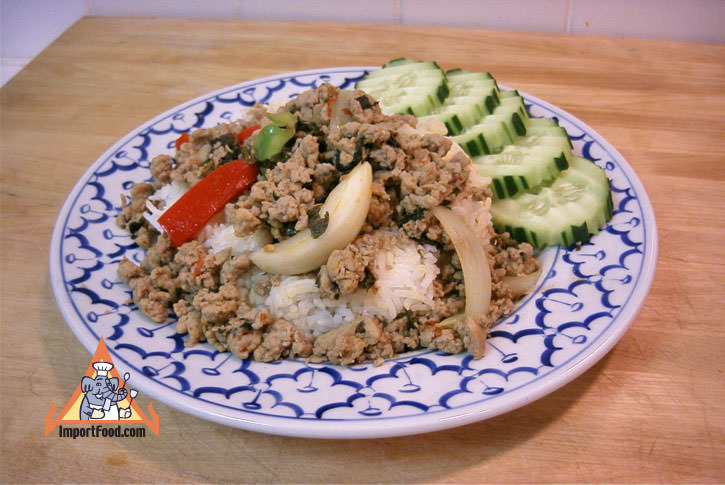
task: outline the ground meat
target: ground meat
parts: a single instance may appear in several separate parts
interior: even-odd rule
[[[139,266],[134,263],[124,256],[119,263],[117,269],[117,274],[122,282],[127,283],[132,280],[138,278],[145,276],[147,273]]]
[[[507,234],[481,237],[489,256],[492,278],[491,302],[487,314],[475,319],[463,317],[465,289],[460,261],[445,231],[430,211],[437,206],[454,206],[464,200],[478,206],[492,196],[486,182],[477,176],[464,152],[453,150],[450,138],[416,130],[416,118],[410,115],[384,115],[376,102],[362,91],[340,90],[324,82],[319,88],[307,90],[283,107],[297,118],[296,133],[277,158],[259,162],[260,175],[250,189],[226,207],[213,221],[233,226],[236,237],[245,237],[262,228],[276,241],[284,240],[309,227],[312,209],[321,205],[343,176],[360,163],[369,162],[374,172],[370,208],[360,233],[351,243],[332,252],[318,271],[302,276],[315,278],[324,298],[339,299],[376,287],[372,269],[379,252],[407,240],[435,247],[439,274],[433,285],[433,305],[424,311],[407,309],[390,320],[363,314],[332,330],[313,336],[282,317],[277,318],[263,305],[272,288],[281,283],[283,276],[264,272],[254,267],[248,254],[234,252],[229,248],[212,253],[199,237],[175,248],[167,236],[159,234],[143,217],[147,199],[160,186],[177,180],[190,187],[219,166],[237,158],[251,158],[255,134],[240,144],[236,134],[250,127],[269,123],[266,106],[253,106],[246,118],[205,129],[193,129],[172,155],[158,155],[150,161],[151,181],[136,183],[122,202],[117,221],[146,252],[139,266],[124,258],[118,265],[118,278],[130,287],[134,303],[151,319],[162,323],[175,314],[177,332],[188,334],[187,346],[205,341],[221,351],[265,362],[294,357],[345,365],[370,360],[377,364],[411,349],[430,348],[449,353],[467,351],[479,358],[483,353],[488,326],[513,310],[515,298],[503,282],[506,277],[532,273],[539,269],[531,246],[515,242]]]
[[[318,273],[318,279],[328,295],[335,297],[341,294],[349,294],[354,292],[371,276],[369,269],[379,251],[395,244],[398,238],[395,232],[381,232],[373,234],[363,234],[356,239],[343,249],[332,251],[325,265],[321,267]],[[372,280],[366,286],[371,286]]]
[[[263,200],[264,196],[259,193],[264,190],[265,185],[261,182],[257,182],[252,187],[250,192],[255,192],[254,198],[247,197],[245,193],[234,203],[225,205],[225,217],[228,223],[234,227],[235,235],[239,237],[244,237],[250,235],[261,226],[262,222],[259,217],[261,213],[260,207],[253,204],[253,200],[258,198]],[[271,194],[271,185],[269,185]]]
[[[222,324],[227,322],[236,315],[239,302],[238,290],[234,284],[228,283],[221,286],[217,292],[204,288],[200,289],[195,295],[193,299],[193,305],[195,309],[201,312],[202,321],[211,324]]]
[[[196,344],[204,339],[201,320],[201,313],[185,300],[180,300],[173,306],[174,312],[177,316],[176,331],[181,334],[188,334],[187,346],[191,346]]]
[[[173,159],[168,155],[162,154],[154,157],[150,163],[150,171],[154,181],[154,186],[157,187],[171,182],[171,174],[173,166]]]
[[[393,357],[396,353],[393,345],[392,338],[389,332],[384,329],[382,322],[376,318],[369,316],[364,316],[362,324],[362,339],[366,344],[366,359],[371,360],[378,365],[382,363],[385,359]],[[360,331],[360,325],[355,329]]]
[[[510,313],[514,307],[514,300],[510,291],[501,281],[492,281],[492,289],[491,300],[488,313],[485,320],[488,326],[500,318]]]
[[[428,326],[421,332],[421,344],[426,347],[435,349],[445,353],[453,354],[462,352],[466,349],[461,334],[451,329]]]
[[[527,243],[519,243],[511,239],[507,232],[501,235],[497,235],[492,242],[492,256],[494,263],[494,269],[499,271],[501,277],[506,275],[511,276],[531,274],[537,270],[539,265],[533,254],[533,247]]]
[[[446,202],[452,201],[465,185],[471,166],[465,155],[461,154],[456,156],[444,163],[440,155],[426,150],[416,149],[414,157],[410,160],[405,169],[393,173],[400,178],[400,192],[401,196],[400,207],[402,213],[414,213],[418,208],[425,209],[430,209]]]
[[[270,231],[275,238],[282,239],[291,236],[287,228],[292,227],[295,233],[307,227],[309,209],[315,204],[315,188],[307,188],[312,186],[318,154],[317,143],[313,136],[307,135],[298,142],[290,157],[284,161],[265,171],[264,178],[253,185],[249,193],[241,196],[234,205],[229,209],[236,232],[241,235],[251,234],[264,220],[270,227]]]
[[[253,351],[261,344],[263,336],[263,332],[258,330],[248,330],[241,327],[235,327],[227,336],[226,343],[229,350],[231,352],[240,358],[245,359],[249,358]]]
[[[222,164],[233,160],[250,158],[250,147],[249,143],[240,144],[235,135],[246,129],[260,123],[262,113],[267,111],[258,106],[251,110],[249,117],[229,123],[222,123],[207,129],[195,129],[190,132],[188,141],[180,144],[174,155],[175,164],[168,174],[168,178],[192,186]]]
[[[321,202],[336,184],[339,179],[339,172],[332,163],[322,163],[315,165],[312,175],[312,187],[313,197],[316,202]]]
[[[169,238],[164,234],[158,237],[153,245],[147,249],[142,262],[142,266],[148,271],[151,271],[155,268],[168,264],[174,258],[174,248]]]
[[[170,309],[175,295],[175,284],[168,279],[168,274],[164,269],[150,275],[142,268],[124,257],[119,263],[118,272],[119,278],[131,288],[134,302],[142,312],[155,322],[163,322],[168,318]]]
[[[244,299],[239,299],[235,317],[229,319],[228,324],[211,327],[206,334],[207,340],[221,350],[228,350],[241,358],[248,358],[253,351],[261,344],[266,330],[273,320],[266,309],[260,310],[249,306]]]
[[[178,282],[174,277],[171,270],[168,266],[158,266],[153,269],[149,275],[154,286],[159,289],[165,291],[170,294],[175,294],[178,289]]]
[[[141,182],[133,185],[129,193],[130,198],[121,194],[121,209],[116,219],[116,223],[119,227],[128,231],[139,246],[145,249],[151,246],[153,238],[148,232],[145,226],[147,224],[143,216],[146,206],[146,198],[154,192],[154,187],[151,183],[145,182]]]
[[[220,281],[222,284],[227,283],[234,283],[242,277],[246,271],[250,269],[252,265],[248,255],[244,254],[231,255],[227,260],[225,260],[221,268],[220,275]]]
[[[266,296],[269,294],[271,287],[279,284],[281,278],[280,275],[273,275],[266,273],[262,273],[253,279],[251,283],[250,290],[260,296]]]
[[[365,222],[371,227],[363,230],[369,231],[389,224],[393,211],[390,194],[385,190],[385,186],[382,180],[378,179],[373,181],[372,188],[372,194],[369,211]]]
[[[414,322],[410,320],[409,316],[400,316],[385,325],[384,330],[390,339],[390,343],[395,353],[400,353],[411,349],[415,349],[419,347],[420,342],[418,329]]]
[[[317,362],[326,360],[341,365],[346,365],[367,360],[371,360],[377,365],[399,353],[419,348],[421,346],[432,348],[449,353],[458,353],[465,349],[463,337],[453,329],[434,327],[436,322],[418,323],[415,316],[401,316],[386,324],[371,316],[365,316],[359,321],[344,325],[319,336],[314,342],[313,353],[310,360]]]
[[[389,144],[384,144],[370,150],[368,154],[368,159],[378,167],[383,170],[390,170],[397,166],[404,166],[405,164],[406,152],[399,147]]]
[[[264,333],[261,343],[254,351],[253,355],[256,360],[267,362],[281,359],[282,358],[299,356],[304,357],[309,356],[311,351],[312,346],[307,336],[295,326],[285,320],[279,319],[274,321],[269,327],[268,331]]]
[[[328,277],[321,277],[325,280],[336,286],[337,292],[333,290],[332,294],[340,293],[345,294],[353,293],[358,288],[359,284],[365,276],[366,264],[362,259],[356,246],[349,245],[343,249],[334,251],[328,259],[327,263],[321,271],[325,271]]]
[[[219,276],[223,262],[222,257],[218,255],[208,254],[202,243],[196,240],[192,240],[180,246],[174,256],[173,265],[176,271],[180,289],[185,293],[192,294],[203,288],[208,289],[217,289],[219,282]]]
[[[352,323],[343,325],[319,336],[314,342],[313,352],[315,357],[325,357],[321,360],[327,360],[335,364],[346,365],[352,364],[359,361],[364,352],[366,345],[364,340],[355,333],[358,324],[354,322]]]
[[[299,121],[303,126],[312,128],[316,127],[319,128],[328,124],[331,113],[329,100],[334,100],[337,95],[337,89],[327,83],[323,83],[318,89],[307,90],[288,102],[285,107],[286,110],[296,114]]]

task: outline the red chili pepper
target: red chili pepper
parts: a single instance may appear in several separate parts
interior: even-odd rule
[[[159,217],[158,221],[165,230],[174,245],[178,246],[192,239],[215,214],[224,208],[226,204],[236,199],[256,181],[259,170],[257,166],[241,160],[226,162],[197,183]]]
[[[328,117],[330,117],[332,112],[332,108],[334,104],[336,101],[336,97],[329,97],[327,101],[327,113]]]
[[[204,256],[200,255],[198,258],[193,270],[193,276],[195,277],[200,275],[203,267],[204,260]]]
[[[255,125],[244,129],[237,134],[237,139],[239,143],[239,144],[243,144],[245,140],[249,138],[256,130],[260,129],[260,125]]]
[[[188,142],[189,140],[189,134],[190,133],[187,132],[183,133],[177,138],[175,142],[175,146],[176,150],[179,150],[180,146],[184,143]]]

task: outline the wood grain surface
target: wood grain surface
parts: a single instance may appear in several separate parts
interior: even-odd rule
[[[655,41],[426,27],[126,18],[85,18],[73,26],[1,89],[1,131],[2,197],[0,399],[1,478],[4,483],[87,482],[436,483],[725,483],[725,220],[725,46]],[[651,293],[629,331],[607,356],[573,383],[523,408],[483,422],[421,436],[370,440],[307,440],[259,434],[216,425],[156,403],[162,430],[141,439],[68,439],[43,435],[43,421],[51,402],[62,405],[76,386],[91,357],[67,327],[56,305],[49,282],[47,257],[53,224],[66,196],[84,171],[112,144],[144,121],[180,103],[219,88],[258,77],[295,70],[348,65],[377,65],[399,56],[438,61],[442,67],[489,71],[503,84],[523,90],[568,111],[598,131],[622,153],[642,180],[655,209],[659,234],[659,261]]]

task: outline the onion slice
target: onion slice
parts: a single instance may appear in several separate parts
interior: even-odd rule
[[[249,254],[250,259],[256,266],[269,273],[288,275],[300,274],[315,270],[325,263],[332,252],[337,249],[342,249],[356,238],[367,217],[372,193],[372,168],[369,162],[364,162],[357,165],[349,174],[345,175],[330,193],[318,213],[323,216],[329,213],[329,221],[323,233],[315,238],[309,227],[278,243],[267,245],[260,249]]]
[[[483,356],[486,344],[487,328],[486,316],[489,308],[491,297],[491,275],[487,255],[481,242],[471,229],[461,217],[448,208],[439,206],[432,209],[433,215],[437,218],[448,235],[458,255],[463,273],[465,289],[465,306],[463,324],[459,331],[462,335],[466,349],[475,359],[479,359]]]
[[[512,296],[515,297],[521,296],[530,293],[538,281],[542,271],[540,267],[534,272],[526,275],[506,276],[502,279],[502,283],[512,292]]]
[[[451,240],[458,255],[463,272],[465,288],[465,316],[477,319],[483,318],[488,311],[491,297],[491,275],[487,255],[482,244],[473,232],[458,215],[448,208],[439,206],[432,209],[433,215],[438,219]]]

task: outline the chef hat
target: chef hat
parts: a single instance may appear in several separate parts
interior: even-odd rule
[[[93,364],[94,369],[97,371],[97,376],[107,376],[109,371],[113,368],[113,364],[111,363],[101,362],[97,362]]]

